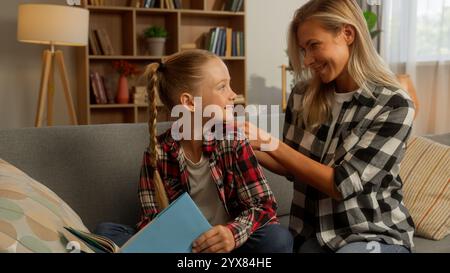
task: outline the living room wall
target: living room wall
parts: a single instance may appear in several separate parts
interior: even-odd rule
[[[39,45],[22,43],[18,42],[16,37],[17,23],[17,13],[19,3],[36,3],[65,4],[66,0],[23,0],[19,1],[3,1],[0,11],[0,32],[2,36],[2,43],[0,43],[0,83],[0,129],[10,128],[33,127],[34,123],[40,81],[41,61],[42,51],[47,47]],[[293,12],[307,0],[285,0],[281,1],[261,0],[248,0],[247,13],[247,47],[248,65],[247,69],[248,101],[252,104],[279,104],[281,100],[281,74],[279,66],[287,61],[284,51],[286,47],[286,30]],[[55,113],[54,121],[55,125],[65,125],[70,124],[59,78],[56,78]],[[75,50],[67,47],[62,47],[70,80],[70,85],[74,98],[76,93],[76,79]]]

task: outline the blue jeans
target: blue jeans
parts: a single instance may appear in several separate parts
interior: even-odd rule
[[[288,229],[278,224],[271,224],[263,227],[254,232],[242,246],[234,250],[233,253],[292,253],[293,245],[293,239]],[[96,227],[93,234],[104,236],[112,240],[120,247],[134,235],[135,231],[133,228],[123,225],[112,223],[102,223]]]
[[[382,243],[376,242],[354,242],[346,245],[336,251],[336,253],[411,253],[409,249],[403,246],[397,245],[390,245]],[[298,248],[298,253],[328,253],[331,252],[321,247],[316,238],[310,238]]]

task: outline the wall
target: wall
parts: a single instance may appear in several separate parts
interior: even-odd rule
[[[247,45],[248,65],[247,70],[248,94],[249,104],[281,104],[281,72],[279,65],[287,63],[287,58],[284,52],[286,45],[286,33],[288,25],[294,11],[306,1],[302,0],[285,0],[281,1],[263,0],[248,0],[247,7]],[[45,46],[17,42],[16,34],[17,26],[17,14],[19,1],[3,1],[0,11],[0,31],[2,38],[0,45],[0,129],[11,128],[29,127],[33,126],[36,113],[40,79],[41,63],[41,56]],[[66,125],[70,124],[59,78],[56,78],[55,117],[55,125]],[[71,88],[74,99],[76,99],[76,79],[75,50],[66,46],[63,50],[68,71]],[[20,3],[36,3],[65,4],[65,0],[21,0]]]
[[[306,0],[285,0],[281,1],[261,0],[249,0],[247,4],[247,46],[248,66],[247,70],[248,80],[248,102],[251,104],[261,104],[266,105],[277,104],[281,104],[281,71],[280,66],[283,64],[288,64],[288,59],[285,53],[287,46],[287,32],[289,24],[296,9],[306,2]],[[287,83],[288,88],[291,84]]]
[[[19,3],[35,3],[64,4],[66,0],[48,0],[42,1],[30,0],[10,1],[2,1],[2,7],[0,10],[0,32],[2,39],[0,46],[0,128],[17,128],[34,126],[34,120],[36,114],[40,80],[40,74],[42,63],[41,59],[42,53],[46,46],[41,45],[21,43],[17,41],[16,30],[17,32],[17,15]],[[65,106],[65,102],[60,81],[55,73],[56,92],[55,96],[54,121],[55,125],[66,125],[71,123]],[[68,48],[59,48],[63,50],[72,93],[75,97],[76,85],[75,76],[76,70],[75,59],[75,50]]]

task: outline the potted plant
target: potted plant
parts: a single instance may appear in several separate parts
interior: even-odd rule
[[[168,33],[164,27],[156,26],[151,26],[144,30],[144,34],[143,35],[147,42],[149,53],[152,56],[164,56],[165,54],[165,44]]]
[[[378,21],[378,17],[374,12],[370,11],[365,11],[364,14],[365,19],[372,39],[375,39],[381,32],[381,30],[375,30],[375,28],[377,25]]]
[[[120,104],[125,104],[129,103],[129,97],[130,99],[128,84],[128,77],[131,76],[139,74],[140,72],[135,65],[128,62],[124,60],[119,60],[121,61],[115,61],[113,62],[113,66],[119,74],[120,75],[118,83],[117,93],[116,98],[116,102]]]

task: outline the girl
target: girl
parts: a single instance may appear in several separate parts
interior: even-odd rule
[[[223,253],[232,251],[243,252],[292,252],[292,238],[290,233],[278,223],[276,215],[276,202],[248,141],[235,130],[223,140],[206,138],[199,140],[194,140],[195,126],[190,138],[176,141],[170,130],[156,137],[156,93],[168,108],[184,106],[192,116],[192,121],[196,111],[203,112],[203,108],[210,105],[216,105],[225,112],[226,108],[234,105],[235,94],[231,88],[229,72],[222,60],[208,51],[195,50],[184,52],[168,57],[164,63],[152,63],[147,68],[149,103],[149,121],[150,143],[144,156],[139,187],[139,195],[142,211],[142,221],[138,224],[138,228],[145,227],[165,206],[187,191],[213,227],[193,242],[193,252]],[[132,235],[127,233],[125,228],[121,230],[118,241],[125,241]],[[196,105],[194,97],[201,97],[204,105]],[[103,234],[112,234],[103,227]],[[196,128],[202,132],[202,128]]]
[[[295,237],[294,251],[307,252],[410,252],[413,244],[414,223],[403,202],[402,181],[399,175],[399,167],[411,129],[414,115],[413,103],[374,49],[362,11],[354,0],[311,0],[296,12],[289,28],[289,57],[299,83],[291,94],[285,117],[284,138],[275,151],[256,152],[259,162],[268,169],[294,180],[294,195],[291,212],[290,228]],[[267,133],[259,129],[260,138],[252,142],[253,149],[258,150]],[[246,133],[257,129],[252,124],[247,124]]]

